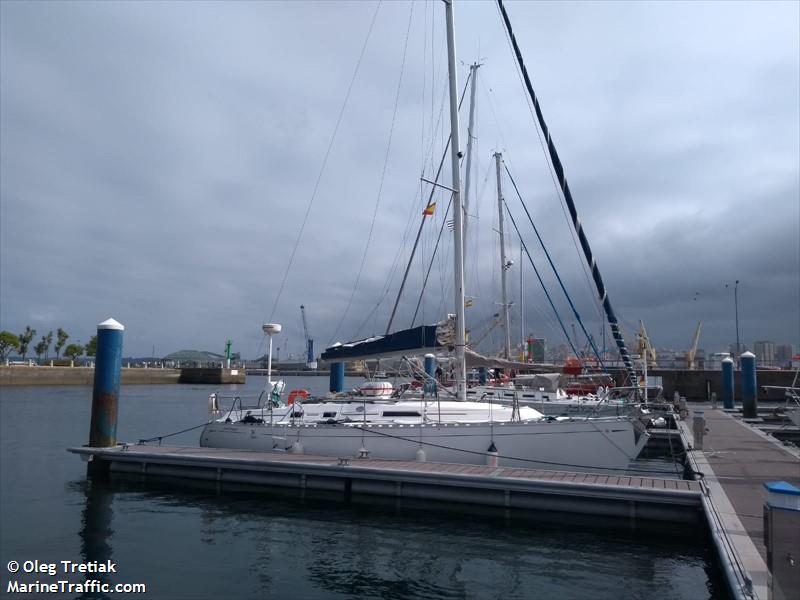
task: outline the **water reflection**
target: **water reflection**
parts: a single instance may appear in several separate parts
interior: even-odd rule
[[[597,524],[557,514],[521,515],[477,507],[460,507],[456,513],[451,505],[420,501],[397,503],[392,499],[356,496],[346,505],[338,494],[306,492],[303,498],[296,490],[217,486],[201,482],[164,482],[114,473],[109,482],[87,481],[83,489],[86,501],[82,516],[81,551],[85,561],[113,560],[114,544],[144,544],[130,538],[144,535],[148,519],[190,559],[181,573],[160,572],[152,587],[172,591],[172,581],[191,582],[185,597],[292,597],[315,598],[346,597],[393,599],[410,598],[506,598],[547,597],[591,598],[604,597],[628,598],[647,597],[655,585],[673,598],[725,598],[726,592],[707,540],[695,530],[686,537],[668,540],[649,531],[622,533],[616,528],[598,529]],[[172,553],[165,545],[140,558],[152,565]],[[114,503],[118,505],[118,523],[114,524]],[[84,595],[80,598],[106,598],[102,595]],[[136,525],[128,522],[134,509]],[[122,527],[125,535],[114,535]]]
[[[108,561],[113,561],[112,543],[114,531],[112,527],[114,491],[109,487],[107,479],[97,476],[71,484],[72,490],[82,493],[85,499],[84,507],[81,513],[81,527],[79,532],[80,542],[80,554],[84,564],[93,563],[104,564]],[[81,600],[108,600],[109,596],[101,591],[92,590],[83,592],[75,597]],[[103,573],[80,574],[80,581],[74,581],[81,584],[85,580],[98,580],[101,584],[110,583],[108,574]]]

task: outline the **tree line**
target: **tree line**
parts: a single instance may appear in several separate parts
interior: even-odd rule
[[[32,347],[39,363],[44,355],[44,360],[48,360],[51,344],[56,354],[56,359],[60,358],[62,350],[65,357],[75,360],[84,354],[88,357],[96,356],[97,336],[93,335],[87,344],[83,345],[76,343],[67,344],[70,336],[63,328],[57,328],[55,342],[53,344],[53,330],[46,334],[42,335],[40,341]],[[36,330],[26,325],[25,332],[17,334],[4,330],[0,332],[0,361],[5,361],[13,351],[17,351],[24,361],[37,334]]]

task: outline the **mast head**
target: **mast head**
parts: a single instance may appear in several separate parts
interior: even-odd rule
[[[265,334],[270,335],[279,334],[283,327],[279,324],[271,323],[263,324],[262,330]]]

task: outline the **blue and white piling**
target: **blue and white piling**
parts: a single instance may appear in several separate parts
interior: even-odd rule
[[[426,375],[426,379],[424,385],[424,392],[429,395],[436,394],[436,368],[437,364],[435,355],[429,353],[424,356],[424,368]]]
[[[89,446],[97,448],[114,447],[116,443],[122,348],[124,326],[112,318],[97,325],[97,343],[90,428]],[[101,461],[91,461],[88,467],[90,473],[104,470],[105,464]]]
[[[748,351],[740,355],[742,396],[743,413],[743,417],[752,419],[757,418],[757,383],[755,355]]]
[[[332,393],[338,393],[344,391],[345,363],[341,362],[335,362],[330,364],[329,387],[329,391]]]
[[[723,408],[726,410],[734,410],[734,372],[733,368],[734,362],[732,358],[728,357],[722,360],[722,390]]]

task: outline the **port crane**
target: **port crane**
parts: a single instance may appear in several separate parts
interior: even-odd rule
[[[643,361],[646,361],[648,368],[656,368],[656,350],[652,346],[645,328],[645,326],[642,320],[640,320],[640,327],[637,335],[638,339],[638,351]]]
[[[301,305],[300,307],[306,345],[307,351],[307,359],[306,363],[309,368],[316,369],[317,363],[314,356],[313,339],[310,337],[307,322],[304,305]]]
[[[692,370],[696,369],[695,363],[695,359],[698,347],[699,340],[701,329],[702,322],[700,320],[697,326],[691,346],[686,356],[687,364],[688,369]]]

